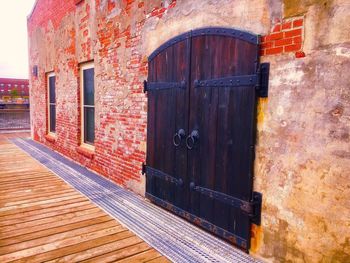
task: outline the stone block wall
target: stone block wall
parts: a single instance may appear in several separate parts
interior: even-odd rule
[[[348,200],[350,193],[350,116],[349,70],[350,46],[350,6],[346,0],[319,1],[307,0],[294,1],[280,0],[218,0],[212,1],[188,0],[70,0],[64,1],[38,0],[34,9],[28,20],[30,67],[38,65],[38,77],[31,76],[30,80],[32,137],[36,140],[124,186],[140,194],[144,194],[145,180],[141,172],[141,164],[145,161],[147,122],[147,97],[143,92],[143,82],[147,77],[147,57],[153,50],[172,37],[195,28],[214,26],[232,27],[262,35],[261,61],[271,63],[269,98],[259,100],[258,115],[258,141],[256,157],[254,190],[263,193],[262,227],[254,227],[251,253],[265,261],[278,262],[350,262],[350,204]],[[82,151],[79,147],[81,132],[80,128],[79,65],[93,59],[95,66],[95,150],[93,154]],[[53,71],[56,75],[57,119],[57,138],[53,139],[47,136],[47,97],[46,74]]]

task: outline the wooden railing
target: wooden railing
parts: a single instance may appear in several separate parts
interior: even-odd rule
[[[30,129],[30,113],[29,109],[0,109],[0,131],[7,130],[23,130]]]

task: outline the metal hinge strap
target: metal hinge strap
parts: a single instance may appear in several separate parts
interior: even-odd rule
[[[245,214],[252,218],[257,218],[261,212],[260,213],[261,207],[261,199],[257,200],[256,201],[253,197],[253,201],[246,201],[226,194],[206,188],[198,186],[197,186],[192,182],[190,185],[190,190],[198,192],[212,199],[214,199],[220,201],[233,207],[239,209]],[[255,197],[255,192],[254,195]],[[257,219],[256,222],[258,221]]]
[[[270,64],[268,63],[261,63],[258,69],[258,81],[256,87],[258,94],[259,97],[268,97],[268,90],[269,74]]]
[[[258,77],[258,75],[254,74],[256,75],[249,75],[233,76],[229,77],[221,78],[206,80],[195,80],[194,83],[195,87],[229,87],[248,86],[252,86],[257,85]]]
[[[143,92],[146,93],[148,89],[147,84],[148,84],[146,80],[144,80],[143,85],[144,85]]]
[[[173,183],[179,186],[182,186],[183,184],[182,178],[178,179],[167,174],[161,171],[154,168],[150,167],[146,165],[143,165],[143,173],[145,173],[148,178],[148,176],[152,177],[156,177],[161,179],[165,181]]]

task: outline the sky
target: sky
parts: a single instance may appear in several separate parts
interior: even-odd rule
[[[27,29],[27,16],[31,11],[36,0],[0,0],[0,77],[19,78],[28,78],[29,74],[28,63],[28,52]]]

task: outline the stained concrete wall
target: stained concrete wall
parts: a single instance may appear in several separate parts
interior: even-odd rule
[[[282,52],[274,55],[262,57],[262,62],[271,62],[269,98],[259,100],[258,123],[258,140],[256,154],[254,190],[263,193],[262,227],[254,226],[251,253],[255,256],[269,262],[350,262],[350,256],[350,134],[350,78],[348,72],[350,68],[350,3],[345,0],[322,1],[308,0],[289,1],[273,0],[184,0],[172,1],[168,0],[142,1],[84,0],[76,6],[72,0],[56,6],[53,1],[39,0],[28,22],[30,54],[30,66],[39,65],[39,77],[31,77],[31,96],[33,137],[60,152],[142,195],[145,184],[140,169],[146,150],[146,98],[142,91],[142,82],[147,76],[147,56],[156,48],[171,37],[192,29],[207,26],[221,26],[232,27],[263,35],[274,35],[276,23],[281,23],[295,17],[303,17],[302,46],[303,57],[297,59],[294,53]],[[78,64],[92,59],[95,61],[96,83],[96,149],[93,156],[87,156],[77,152],[80,137],[79,88]],[[46,140],[46,98],[45,73],[54,70],[57,74],[57,140]]]

